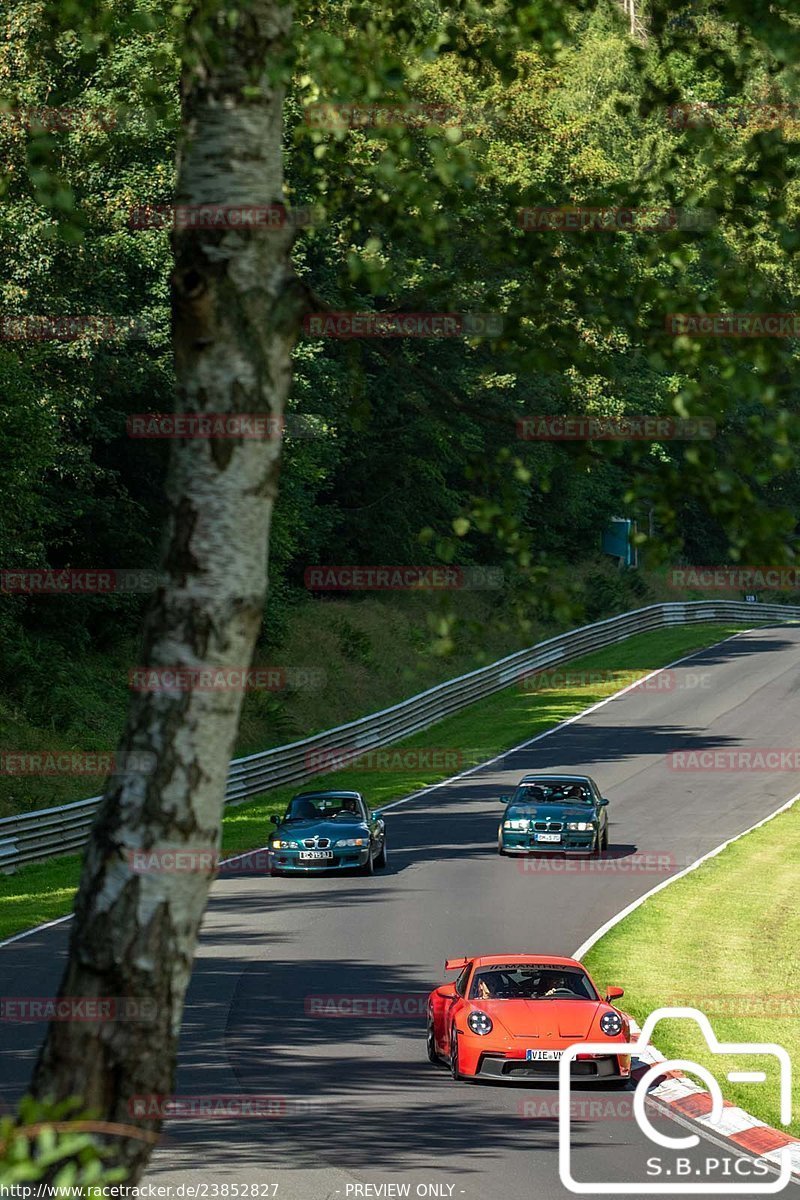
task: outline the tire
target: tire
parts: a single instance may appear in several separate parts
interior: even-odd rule
[[[603,851],[607,851],[609,847],[609,836],[608,827],[606,824],[602,837],[601,844],[601,848]]]
[[[458,1061],[458,1047],[457,1034],[454,1026],[451,1031],[450,1048],[450,1069],[453,1080],[457,1081],[462,1078],[459,1070]]]
[[[380,852],[374,861],[375,868],[386,868],[387,864],[388,850],[387,841],[385,835]]]
[[[367,862],[364,865],[358,868],[358,874],[365,876],[373,876],[375,864],[372,854],[372,848],[370,845]]]
[[[271,868],[269,873],[272,878],[278,878],[283,877],[283,873],[277,868]]]
[[[617,1091],[627,1090],[631,1079],[613,1079],[607,1081],[607,1087],[612,1090]]]
[[[598,832],[594,843],[590,852],[590,858],[595,859],[600,857],[602,849],[602,835]]]
[[[428,1061],[435,1064],[439,1062],[439,1057],[436,1051],[433,1021],[430,1011],[428,1014],[426,1029],[426,1046]]]

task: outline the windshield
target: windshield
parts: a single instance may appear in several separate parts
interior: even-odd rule
[[[548,803],[593,804],[593,797],[589,786],[572,781],[551,779],[546,781],[536,781],[519,786],[514,793],[513,805],[532,805]]]
[[[475,1000],[500,999],[546,1000],[551,999],[598,1000],[599,996],[584,971],[556,966],[539,966],[528,964],[504,964],[479,968],[473,977],[469,998]]]
[[[321,819],[328,820],[340,818],[344,821],[360,821],[364,819],[358,799],[351,796],[318,795],[295,797],[290,803],[284,820],[314,820]]]

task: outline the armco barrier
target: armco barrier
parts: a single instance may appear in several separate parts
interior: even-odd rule
[[[512,684],[522,673],[568,661],[623,640],[636,633],[672,626],[703,622],[787,622],[800,619],[800,607],[775,604],[753,604],[734,601],[699,601],[652,605],[633,612],[622,614],[557,636],[409,698],[389,708],[294,743],[232,761],[226,791],[226,804],[236,804],[279,786],[310,778],[315,772],[308,767],[315,756],[324,764],[326,751],[376,749],[393,744],[459,710]],[[100,796],[66,805],[0,819],[0,871],[14,870],[16,866],[77,850],[85,843]],[[330,768],[320,765],[321,773]]]

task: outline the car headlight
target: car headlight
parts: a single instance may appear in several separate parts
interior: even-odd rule
[[[581,822],[569,822],[567,827],[571,831],[579,831],[584,832],[593,830],[595,827],[595,823],[590,821],[585,821]]]
[[[510,819],[503,822],[503,828],[513,830],[517,830],[526,829],[528,822],[524,819]]]
[[[294,848],[295,844],[293,842],[276,839],[271,842],[272,849],[285,849]]]
[[[354,839],[340,839],[335,844],[336,847],[360,847],[366,844],[366,839],[360,838]]]
[[[471,1031],[476,1034],[481,1036],[489,1034],[493,1028],[493,1024],[490,1017],[484,1012],[479,1010],[475,1010],[470,1013],[467,1019],[467,1023]]]
[[[600,1021],[600,1028],[605,1035],[610,1036],[617,1036],[622,1032],[623,1024],[622,1020],[618,1014],[614,1012],[610,1012],[603,1015]]]

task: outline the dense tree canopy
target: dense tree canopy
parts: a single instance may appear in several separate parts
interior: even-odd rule
[[[532,570],[593,555],[610,515],[632,515],[651,538],[651,561],[683,554],[691,561],[783,561],[792,554],[797,499],[795,338],[674,336],[664,329],[668,313],[789,312],[797,289],[796,69],[797,19],[778,6],[757,21],[734,3],[651,6],[646,46],[631,40],[615,4],[422,6],[303,3],[297,13],[285,126],[287,201],[317,214],[295,243],[296,268],[308,292],[308,311],[488,312],[503,320],[499,335],[467,338],[302,338],[296,351],[292,411],[314,415],[303,436],[288,436],[272,545],[268,637],[274,635],[309,562],[456,562],[504,565],[511,586],[528,598]],[[129,439],[126,417],[173,407],[168,308],[169,230],[130,228],[131,209],[171,203],[178,122],[177,65],[184,11],[147,0],[112,0],[99,16],[78,3],[54,9],[40,0],[14,0],[0,56],[5,197],[0,218],[2,314],[111,314],[143,323],[106,338],[0,341],[2,454],[0,546],[4,565],[152,565],[163,500],[164,442]],[[541,414],[705,416],[717,422],[717,436],[707,441],[547,442],[518,438],[518,419]],[[7,600],[6,626],[101,642],[135,620],[138,597],[92,600]],[[521,229],[520,208],[654,206],[712,215],[705,227],[613,232]],[[694,105],[685,129],[669,106]]]

